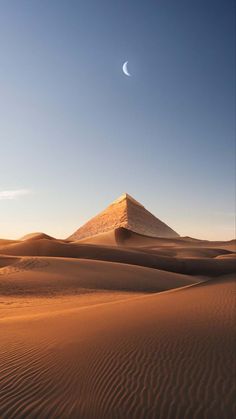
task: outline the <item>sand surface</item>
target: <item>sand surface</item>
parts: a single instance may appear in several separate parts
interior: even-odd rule
[[[156,239],[144,237],[128,231],[124,229],[120,230],[110,233],[118,237],[128,235],[128,239],[123,242],[119,241],[119,245],[107,245],[106,238],[103,237],[103,242],[100,240],[99,244],[82,242],[69,242],[53,239],[38,238],[25,240],[5,246],[0,246],[0,254],[4,255],[21,256],[44,256],[48,257],[86,259],[128,264],[157,269],[186,275],[211,276],[234,273],[236,265],[235,242],[204,242],[200,241],[194,242],[183,238],[173,240],[171,239]],[[233,256],[229,258],[218,258],[228,254]]]
[[[4,319],[0,321],[1,354],[0,359],[0,417],[5,418],[37,417],[90,418],[116,417],[123,418],[231,418],[235,417],[234,380],[235,353],[233,328],[235,310],[233,293],[235,288],[232,278],[228,277],[177,291],[130,298],[122,301],[115,301],[92,305],[77,306],[76,299],[71,299],[71,310],[60,301],[61,310],[41,317]]]
[[[102,418],[219,419],[235,417],[235,372],[236,368],[235,345],[236,340],[235,329],[235,242],[207,242],[188,238],[166,239],[154,239],[141,236],[123,229],[96,236],[97,243],[85,242],[71,243],[46,237],[40,233],[30,235],[14,243],[3,241],[0,250],[0,418],[66,418]]]

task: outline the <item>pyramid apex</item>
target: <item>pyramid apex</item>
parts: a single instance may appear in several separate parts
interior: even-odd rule
[[[143,207],[143,205],[132,197],[132,196],[125,192],[126,193],[123,193],[120,197],[115,200],[114,200],[112,204],[116,204],[125,200],[130,201],[142,207]]]

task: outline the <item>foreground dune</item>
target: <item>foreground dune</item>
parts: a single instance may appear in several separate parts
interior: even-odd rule
[[[144,267],[118,263],[91,260],[75,259],[36,257],[26,257],[22,258],[10,260],[10,264],[0,269],[0,283],[1,295],[10,296],[30,296],[68,294],[79,294],[88,290],[109,290],[139,292],[158,292],[189,285],[194,283],[201,282],[201,278],[193,277],[181,274],[172,273]],[[7,258],[5,264],[9,261]]]
[[[78,306],[74,297],[67,301],[66,311],[62,302],[60,309],[54,316],[46,315],[42,318],[32,317],[20,318],[20,308],[15,309],[17,316],[12,319],[0,319],[0,417],[4,419],[33,417],[34,418],[129,418],[192,419],[213,418],[231,419],[235,416],[234,381],[235,352],[233,331],[235,310],[233,291],[235,287],[232,277],[229,276],[175,291],[130,298],[125,301],[119,301],[82,308]]]

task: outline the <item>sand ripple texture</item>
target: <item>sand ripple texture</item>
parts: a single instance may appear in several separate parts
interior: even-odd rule
[[[42,321],[34,320],[1,323],[0,328],[0,415],[1,419],[30,418],[84,418],[113,418],[208,419],[232,419],[235,415],[235,389],[233,388],[235,368],[235,338],[233,327],[235,313],[234,298],[235,285],[231,279],[225,278],[181,290],[108,304],[73,313],[62,314],[55,318],[46,317]]]

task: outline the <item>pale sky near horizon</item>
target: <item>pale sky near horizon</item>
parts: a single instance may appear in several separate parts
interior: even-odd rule
[[[0,0],[0,145],[1,154],[0,175],[0,238],[17,238],[32,231],[42,231],[57,237],[67,237],[92,216],[98,213],[125,191],[129,193],[150,211],[180,234],[198,238],[226,240],[234,238],[235,186],[235,2],[231,0],[158,0],[154,1],[68,0]],[[122,64],[127,60],[131,78],[122,74]]]

